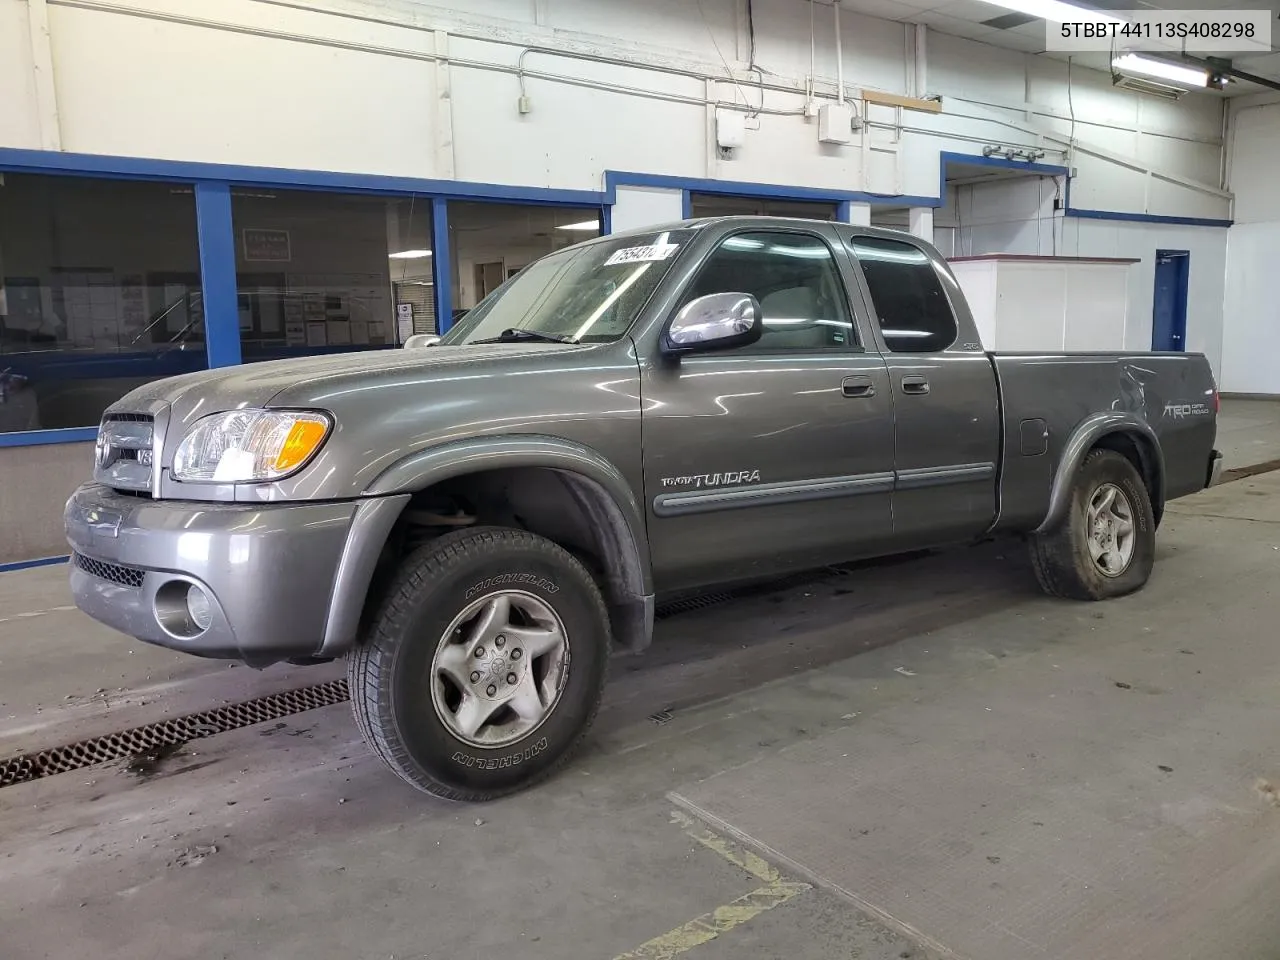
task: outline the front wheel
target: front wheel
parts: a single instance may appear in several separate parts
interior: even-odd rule
[[[1082,600],[1100,600],[1129,594],[1143,587],[1151,575],[1155,553],[1155,523],[1150,497],[1139,473],[1128,459],[1112,450],[1093,450],[1084,460],[1075,477],[1066,514],[1052,530],[1031,536],[1030,553],[1037,578],[1044,592],[1057,597]]]
[[[552,774],[566,760],[587,731],[599,707],[607,671],[610,636],[607,612],[598,587],[584,566],[555,543],[522,530],[482,528],[447,535],[424,546],[405,561],[376,618],[366,641],[351,654],[348,664],[350,694],[356,719],[370,747],[394,772],[421,791],[449,800],[484,801],[523,789]]]

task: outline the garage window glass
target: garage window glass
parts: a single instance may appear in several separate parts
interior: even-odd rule
[[[813,235],[766,231],[736,234],[725,239],[706,261],[681,302],[685,303],[702,296],[724,292],[752,294],[761,305],[765,332],[758,342],[740,351],[765,352],[784,350],[846,349],[855,342],[846,294],[832,252],[825,242]]]
[[[932,262],[920,248],[905,242],[873,237],[858,236],[851,239],[850,246],[860,265],[868,286],[880,328],[888,350],[897,353],[925,353],[943,350],[954,344],[958,330],[950,304]]]
[[[182,184],[7,173],[0,175],[0,433],[95,426],[105,408],[138,385],[157,379],[207,367],[193,187]]]
[[[389,197],[309,191],[245,188],[232,190],[232,217],[235,241],[239,324],[242,359],[248,362],[295,356],[395,347],[414,333],[437,333],[430,199],[416,196]]]

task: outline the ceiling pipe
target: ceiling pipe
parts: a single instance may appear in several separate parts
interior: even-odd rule
[[[914,68],[915,82],[914,96],[924,99],[927,95],[927,70],[926,47],[927,26],[923,24],[915,24],[914,48]]]
[[[841,26],[840,16],[841,0],[833,0],[836,63],[837,73],[837,100],[842,106],[845,101],[844,70],[843,62]]]

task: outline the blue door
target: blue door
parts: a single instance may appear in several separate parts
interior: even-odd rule
[[[1153,309],[1152,351],[1185,351],[1187,302],[1190,251],[1158,250],[1156,255]]]

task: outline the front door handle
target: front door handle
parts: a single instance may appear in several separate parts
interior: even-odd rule
[[[901,381],[901,389],[904,394],[917,395],[924,395],[929,393],[929,384],[926,378],[922,376],[904,376]]]
[[[870,377],[862,376],[851,376],[843,378],[842,385],[842,395],[848,398],[868,398],[875,396],[874,382]]]

